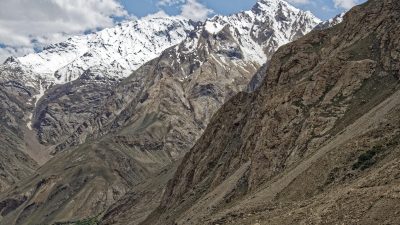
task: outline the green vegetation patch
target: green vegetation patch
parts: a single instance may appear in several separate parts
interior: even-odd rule
[[[357,162],[354,165],[353,163],[352,169],[355,170],[359,170],[357,169],[364,170],[370,167],[376,163],[376,155],[378,155],[381,151],[382,153],[382,147],[380,146],[376,146],[366,152],[361,154],[358,158]]]

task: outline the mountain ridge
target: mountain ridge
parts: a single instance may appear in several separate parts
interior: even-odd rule
[[[146,62],[159,56],[163,50],[178,44],[185,39],[190,32],[194,31],[196,27],[196,23],[179,16],[169,16],[158,13],[133,21],[121,22],[117,26],[86,35],[72,37],[63,42],[47,46],[41,52],[29,54],[25,56],[17,58],[11,58],[5,61],[5,65],[10,62],[19,64],[31,72],[39,75],[48,82],[53,82],[57,84],[61,84],[72,81],[80,77],[86,70],[99,71],[99,75],[105,78],[116,79],[120,79],[128,76],[131,72],[135,70]],[[214,16],[213,18],[207,19],[204,25],[207,29],[207,23],[213,22],[214,18],[225,18],[225,23],[229,23],[229,19],[241,15],[253,17],[258,13],[262,13],[270,18],[269,14],[276,14],[275,17],[282,16],[283,20],[287,16],[289,18],[296,14],[309,20],[308,24],[302,32],[306,33],[321,21],[309,12],[304,12],[299,10],[283,0],[261,0],[256,3],[252,10],[245,11],[227,16]],[[282,32],[277,35],[274,45],[276,47],[286,43],[294,37],[282,37]],[[263,64],[265,57],[262,52],[257,52],[258,58],[257,62]],[[250,47],[260,47],[250,43]],[[154,40],[146,39],[154,36]],[[240,23],[235,25],[240,29]],[[279,28],[284,25],[278,24]],[[246,27],[247,30],[253,27]],[[280,32],[277,28],[275,32]],[[249,58],[252,55],[250,51]],[[283,7],[285,11],[281,11]],[[260,21],[260,17],[256,20]]]
[[[252,93],[239,93],[218,110],[200,139],[185,157],[166,189],[160,206],[141,224],[334,224],[338,221],[350,224],[397,224],[400,220],[398,216],[387,218],[388,213],[397,216],[399,203],[397,194],[399,181],[395,174],[399,174],[399,167],[395,166],[399,159],[399,122],[398,112],[400,105],[398,100],[400,67],[399,56],[399,37],[400,3],[395,0],[371,0],[364,4],[355,7],[345,15],[343,23],[324,30],[317,30],[279,49],[270,62],[262,86]]]
[[[112,28],[107,28],[96,33],[80,36],[71,37],[67,41],[48,46],[38,53],[31,54],[17,59],[22,65],[36,73],[41,75],[50,81],[61,84],[75,80],[85,71],[89,69],[99,68],[103,72],[110,78],[119,79],[127,76],[146,62],[158,56],[164,50],[169,47],[180,43],[186,36],[189,31],[193,29],[193,22],[179,17],[167,17],[158,14],[133,21],[123,22]]]

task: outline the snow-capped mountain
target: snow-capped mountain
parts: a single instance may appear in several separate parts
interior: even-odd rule
[[[35,75],[41,77],[49,82],[61,84],[75,80],[87,70],[101,77],[117,79],[126,77],[145,63],[157,57],[166,49],[182,42],[196,26],[193,22],[180,17],[171,17],[159,14],[155,14],[138,20],[121,23],[115,27],[106,29],[92,34],[72,37],[63,42],[46,47],[43,51],[25,56],[17,59],[21,67]],[[247,61],[256,62],[261,65],[267,60],[278,47],[291,41],[303,35],[313,29],[321,21],[309,12],[302,11],[281,0],[261,0],[250,10],[228,16],[216,16],[206,21],[202,26],[211,34],[216,34],[224,28],[228,26],[231,32],[235,37],[244,56]],[[191,47],[195,47],[195,39]]]
[[[254,69],[258,69],[271,58],[272,54],[281,46],[295,40],[313,30],[317,25],[322,23],[320,19],[316,18],[311,12],[299,10],[283,0],[261,0],[250,10],[227,16],[215,16],[207,21],[199,27],[179,45],[175,49],[175,62],[172,64],[176,67],[180,67],[186,79],[194,69],[201,66],[207,56],[211,57],[215,63],[219,64],[227,70],[234,67],[239,67],[246,73],[255,74]],[[257,73],[252,82],[250,90],[256,89],[263,79],[262,73]],[[187,61],[189,59],[193,62],[192,65],[186,65],[180,61],[182,57]],[[205,40],[207,35],[215,36],[215,39]]]
[[[257,62],[262,66],[277,48],[302,36],[310,31],[322,21],[315,17],[311,12],[299,10],[283,0],[261,0],[250,10],[228,16],[216,16],[205,23],[205,29],[211,34],[216,34],[224,28],[228,26],[230,31],[238,42],[245,58],[249,61]]]
[[[283,0],[260,0],[252,9],[228,16],[215,16],[207,20],[196,28],[185,40],[174,48],[175,52],[172,54],[168,49],[165,53],[169,53],[174,60],[172,65],[177,69],[182,70],[183,79],[187,79],[191,72],[202,65],[206,60],[207,57],[211,57],[215,64],[217,63],[225,68],[240,67],[248,73],[252,73],[265,63],[279,47],[292,41],[304,35],[314,29],[314,27],[322,22],[310,12],[299,10]],[[209,34],[216,38],[208,38]],[[189,65],[186,65],[189,61],[193,62]]]
[[[179,43],[186,38],[189,31],[193,29],[192,22],[180,17],[169,17],[158,14],[133,21],[121,23],[115,27],[106,29],[92,34],[73,37],[64,42],[48,46],[42,52],[31,54],[17,59],[25,67],[32,70],[32,72],[39,74],[47,80],[52,80],[56,83],[64,83],[77,79],[85,70],[98,71],[104,76],[111,78],[123,78],[127,76],[146,62],[159,56],[163,50]]]

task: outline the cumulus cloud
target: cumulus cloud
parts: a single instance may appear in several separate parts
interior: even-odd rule
[[[11,54],[18,55],[24,52],[28,52],[27,49],[39,48],[46,45],[64,40],[66,37],[114,25],[114,18],[129,16],[118,0],[42,0],[38,1],[26,0],[2,0],[0,10],[0,44],[8,47],[0,49],[0,59],[6,57],[5,54]]]
[[[185,4],[182,6],[181,11],[181,16],[185,17],[186,18],[191,19],[195,21],[203,21],[208,18],[208,16],[214,12],[214,11],[208,8],[204,5],[200,3],[195,0],[187,0]]]
[[[169,16],[165,11],[161,10],[157,12],[156,13],[147,15],[147,16],[142,17],[142,19],[146,19],[157,18],[169,17]]]
[[[0,63],[2,63],[10,56],[17,56],[15,57],[23,56],[27,54],[32,53],[34,52],[32,48],[26,47],[13,48],[9,47],[3,47],[5,48],[0,48]]]
[[[306,4],[310,3],[310,0],[288,0],[289,3],[300,4]]]
[[[156,5],[160,7],[160,8],[165,7],[169,7],[173,6],[175,7],[179,5],[181,10],[181,16],[185,17],[185,18],[194,20],[195,21],[200,21],[204,20],[209,17],[208,16],[214,12],[213,10],[207,8],[207,7],[196,0],[159,0]]]
[[[353,7],[359,3],[355,0],[333,0],[333,1],[335,5],[335,7],[339,7],[347,10]]]
[[[171,6],[183,3],[186,1],[184,0],[162,0],[158,1],[157,5],[160,6]]]

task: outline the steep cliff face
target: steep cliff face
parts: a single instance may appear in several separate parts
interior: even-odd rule
[[[50,157],[44,146],[41,146],[37,140],[34,132],[28,128],[31,124],[27,123],[32,117],[31,111],[34,108],[40,94],[36,89],[40,85],[35,78],[24,77],[26,73],[19,65],[15,64],[12,66],[0,66],[0,130],[0,153],[1,157],[0,164],[0,193],[16,184],[19,181],[29,176]]]
[[[14,82],[3,78],[10,73],[17,74],[18,71],[0,71],[0,108],[3,110],[0,110],[0,163],[0,192],[2,192],[9,188],[18,181],[31,175],[38,166],[38,163],[33,160],[29,154],[36,152],[33,150],[27,149],[24,138],[25,134],[25,130],[23,129],[26,125],[24,120],[26,116],[25,112],[29,110],[32,106],[27,103],[33,92],[32,88],[27,87],[22,83]]]
[[[388,213],[395,215],[399,204],[397,192],[399,167],[395,166],[399,158],[399,119],[396,114],[400,108],[398,83],[400,71],[399,39],[400,3],[394,0],[371,0],[361,6],[354,7],[345,17],[343,23],[326,30],[312,32],[305,37],[279,49],[270,62],[266,77],[261,87],[252,94],[241,93],[224,105],[213,118],[202,136],[185,158],[167,187],[160,208],[147,218],[146,224],[251,224],[334,223],[338,221],[349,223],[362,223],[371,219],[385,223],[399,223],[399,217],[386,218]]]

